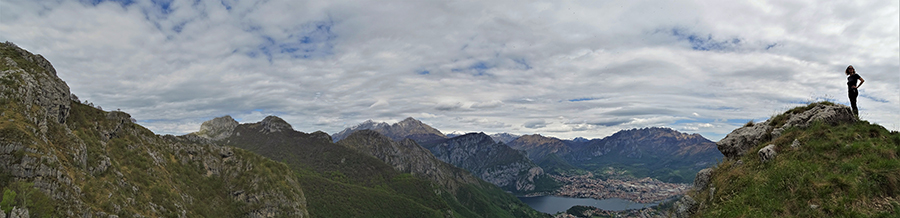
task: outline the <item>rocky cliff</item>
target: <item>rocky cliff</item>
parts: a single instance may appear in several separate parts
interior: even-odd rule
[[[7,42],[0,45],[0,123],[0,187],[5,192],[3,200],[18,209],[7,211],[12,217],[24,214],[40,217],[182,217],[213,216],[273,217],[278,216],[307,217],[305,194],[286,166],[241,150],[211,144],[200,138],[165,136],[158,136],[131,121],[131,116],[123,112],[106,112],[74,101],[66,84],[56,76],[56,71],[42,56],[33,54]]]
[[[900,209],[900,173],[900,133],[888,131],[883,127],[858,120],[852,113],[849,107],[828,102],[819,102],[791,109],[764,122],[750,123],[733,131],[716,145],[726,159],[717,165],[700,171],[696,176],[693,189],[675,204],[673,214],[677,217],[860,217],[894,217]]]
[[[489,136],[483,133],[471,133],[446,140],[427,147],[438,159],[469,171],[476,176],[507,190],[515,192],[531,192],[540,186],[538,180],[547,177],[541,168],[528,159],[524,152],[515,150],[501,143],[497,143]]]

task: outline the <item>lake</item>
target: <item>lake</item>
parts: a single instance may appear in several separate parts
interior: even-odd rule
[[[519,197],[520,200],[530,206],[534,209],[546,213],[553,214],[565,211],[573,206],[580,205],[596,207],[603,210],[618,211],[632,209],[641,209],[657,205],[659,203],[647,203],[649,204],[638,203],[622,199],[615,198],[599,200],[588,198],[578,198],[554,196],[539,196],[535,197]]]

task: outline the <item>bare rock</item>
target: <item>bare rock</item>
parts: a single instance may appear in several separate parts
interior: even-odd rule
[[[852,123],[858,121],[858,119],[852,112],[851,108],[844,105],[832,104],[822,104],[820,103],[811,108],[799,113],[791,114],[787,111],[784,115],[788,116],[785,122],[782,126],[775,128],[772,133],[775,137],[779,136],[785,130],[792,127],[806,128],[816,122],[822,122],[829,125],[835,125],[845,123]]]
[[[791,145],[791,148],[794,149],[798,149],[800,147],[800,143],[798,139],[794,139],[794,140]]]
[[[771,136],[768,133],[774,128],[768,124],[768,121],[755,124],[735,129],[724,138],[716,143],[718,150],[727,158],[737,158],[744,155],[746,151],[760,143],[770,140]]]
[[[679,218],[685,218],[689,217],[696,211],[698,207],[698,203],[689,195],[685,195],[679,200],[674,203],[675,212],[674,217]]]
[[[238,122],[234,120],[231,116],[227,115],[222,117],[218,117],[208,121],[202,123],[200,129],[196,134],[199,136],[210,139],[215,141],[223,139],[231,136],[234,130],[239,124]]]
[[[28,218],[30,217],[29,212],[27,209],[28,208],[18,208],[14,206],[10,213],[8,217],[11,218]]]
[[[707,188],[711,181],[710,180],[713,172],[712,168],[707,168],[698,172],[695,178],[693,187],[695,188],[693,189],[698,189],[702,190]]]
[[[758,151],[758,154],[760,159],[762,163],[765,163],[772,160],[777,156],[777,152],[775,150],[775,145],[773,144],[769,144],[763,148]]]

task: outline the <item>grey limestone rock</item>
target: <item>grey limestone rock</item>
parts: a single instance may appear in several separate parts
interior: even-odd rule
[[[13,207],[8,217],[11,218],[28,218],[30,217],[29,212],[27,209],[28,208],[21,208]]]
[[[794,140],[791,145],[791,148],[796,149],[800,147],[800,143],[798,139],[794,139]]]
[[[774,129],[772,133],[774,137],[778,137],[785,130],[792,127],[805,128],[819,121],[829,125],[835,125],[845,123],[850,123],[858,121],[858,119],[852,112],[851,108],[843,105],[839,105],[835,104],[831,105],[827,104],[816,104],[814,107],[802,112],[794,114],[785,113],[788,117],[783,125]]]
[[[758,151],[759,158],[762,163],[766,163],[774,159],[777,155],[774,144],[769,144],[763,148]]]
[[[222,117],[218,117],[208,121],[203,122],[201,125],[200,130],[197,134],[199,136],[213,140],[220,140],[231,136],[234,130],[239,124],[238,122],[234,120],[231,116],[227,115]]]
[[[707,168],[698,172],[695,178],[693,187],[695,188],[693,189],[706,189],[709,184],[710,184],[710,180],[713,172],[713,168]]]
[[[698,205],[696,201],[689,195],[685,195],[679,200],[674,203],[675,212],[674,217],[679,218],[687,218],[696,211]]]
[[[755,124],[735,129],[724,138],[716,143],[717,147],[726,158],[736,158],[744,155],[747,150],[758,144],[771,139],[771,135],[766,134],[774,128],[766,122],[762,122]]]

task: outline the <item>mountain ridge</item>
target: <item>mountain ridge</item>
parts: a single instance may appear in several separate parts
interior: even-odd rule
[[[104,111],[79,102],[46,59],[7,42],[0,44],[0,102],[5,107],[0,107],[0,150],[0,186],[4,193],[0,215],[11,214],[40,217],[161,217],[184,217],[188,216],[221,217],[225,216],[262,217],[286,216],[297,217],[309,217],[304,191],[284,165],[243,150],[211,144],[198,137],[160,136],[133,122],[129,114],[118,111]]]
[[[418,214],[422,217],[451,216],[466,217],[539,217],[543,216],[493,185],[480,180],[463,170],[437,160],[430,152],[409,139],[397,142],[373,130],[357,130],[337,143],[325,132],[304,133],[294,130],[282,119],[275,116],[269,116],[259,122],[240,124],[233,128],[231,134],[216,132],[201,133],[200,131],[190,134],[209,139],[216,135],[231,135],[216,141],[227,145],[242,148],[285,163],[301,173],[301,183],[312,187],[316,190],[310,192],[310,214],[314,216],[392,216],[400,216],[404,213]],[[224,129],[232,123],[227,116],[204,122],[211,129]],[[373,203],[367,200],[346,200],[337,196],[351,196],[355,199],[393,198],[390,202]],[[343,204],[334,204],[337,199]],[[214,123],[225,123],[215,127]],[[395,208],[404,208],[405,212]]]

